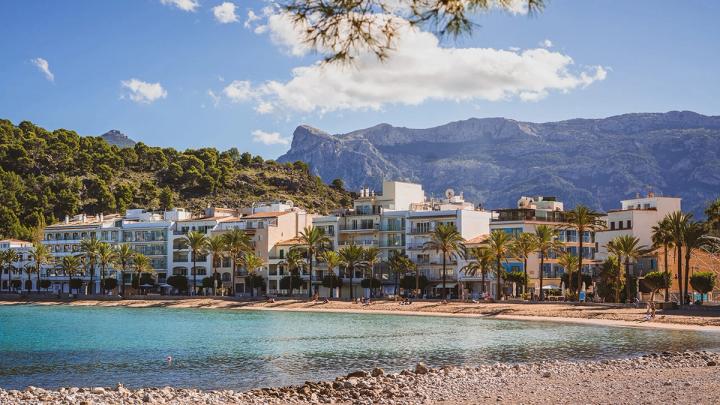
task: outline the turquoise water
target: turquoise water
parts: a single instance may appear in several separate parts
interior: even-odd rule
[[[450,364],[476,365],[484,363],[536,361],[550,359],[595,359],[669,350],[720,349],[720,333],[605,327],[537,322],[458,318],[349,314],[152,308],[148,309],[23,306],[0,306],[0,387],[17,389],[30,385],[45,387],[114,385],[119,382],[129,386],[176,386],[209,389],[243,389],[299,383],[309,380],[330,379],[353,370],[382,367],[390,371],[410,367],[420,360],[435,366]],[[167,365],[166,356],[175,358],[172,366]]]

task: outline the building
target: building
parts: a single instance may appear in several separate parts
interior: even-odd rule
[[[521,233],[534,233],[539,225],[546,225],[558,230],[558,239],[565,247],[565,251],[575,255],[582,253],[583,261],[583,273],[592,275],[593,267],[598,264],[594,257],[598,247],[595,232],[586,232],[583,236],[583,250],[579,253],[579,236],[576,230],[568,228],[563,204],[554,197],[541,196],[527,197],[523,196],[518,201],[517,208],[502,209],[494,210],[490,227],[491,231],[500,230],[516,236]],[[561,286],[561,279],[566,270],[557,262],[558,252],[554,252],[544,259],[543,270],[543,288],[547,290],[559,290]],[[535,253],[528,257],[527,266],[529,293],[535,295],[539,295],[540,281],[540,259],[539,254]],[[516,258],[508,258],[506,262],[502,263],[506,271],[525,271],[523,260]],[[495,295],[497,279],[493,276],[489,283],[487,291]],[[470,294],[475,295],[480,291],[473,287]],[[505,294],[511,294],[509,287]]]
[[[5,239],[0,241],[0,254],[11,249],[15,251],[17,255],[17,259],[8,265],[3,263],[4,267],[0,269],[0,293],[4,291],[28,290],[26,266],[32,266],[33,263],[30,256],[33,246],[31,242],[14,239]],[[36,280],[34,274],[31,278],[29,289],[35,289],[35,284]]]

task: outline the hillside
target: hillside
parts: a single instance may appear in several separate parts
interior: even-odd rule
[[[381,179],[401,179],[422,183],[426,191],[439,196],[448,186],[464,193],[467,198],[491,208],[514,206],[521,195],[556,195],[570,206],[582,202],[600,210],[617,209],[620,200],[652,189],[658,194],[682,196],[684,209],[700,214],[706,202],[720,194],[720,117],[702,115],[692,112],[670,112],[666,113],[629,114],[600,119],[582,119],[545,123],[522,122],[503,118],[469,119],[426,129],[413,129],[383,124],[345,134],[332,135],[308,126],[300,126],[295,130],[291,149],[278,161],[304,161],[326,181],[340,176],[350,190],[366,184],[379,190]]]
[[[123,149],[108,143],[100,137],[83,137],[72,131],[61,129],[49,131],[27,122],[14,126],[9,120],[0,120],[0,237],[29,238],[33,228],[44,223],[50,224],[70,215],[84,212],[88,214],[122,212],[128,208],[163,209],[178,205],[198,211],[210,204],[228,207],[238,207],[262,200],[289,200],[312,211],[323,213],[350,202],[350,196],[344,191],[331,188],[310,172],[303,162],[282,164],[233,149],[221,152],[213,148],[206,148],[181,152],[168,148],[151,147],[141,143]]]

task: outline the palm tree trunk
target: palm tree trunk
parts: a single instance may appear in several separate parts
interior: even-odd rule
[[[395,284],[394,295],[397,297],[399,289],[399,273],[396,269],[395,274]]]
[[[27,293],[29,294],[31,289],[31,273],[29,272],[27,272],[27,280],[28,282],[26,286]]]
[[[486,291],[486,287],[485,284],[486,280],[485,273],[485,269],[482,269],[481,272],[481,294],[483,295],[483,299]]]
[[[580,292],[582,281],[582,272],[583,252],[583,248],[584,230],[578,229],[578,239],[579,243],[578,252],[578,270],[577,297],[579,303],[580,296]]]
[[[544,261],[545,256],[541,251],[540,254],[540,267],[539,271],[540,275],[539,276],[540,284],[539,301],[543,301],[544,297],[543,291]]]
[[[669,274],[668,253],[668,246],[666,243],[664,246],[664,259],[665,279],[669,281]],[[669,301],[669,283],[667,283],[665,289],[665,296],[664,301],[667,302]]]
[[[250,282],[251,298],[254,297],[254,274],[250,274],[249,272],[248,277],[250,277]],[[292,283],[291,286],[292,288]]]
[[[213,261],[214,266],[213,267],[213,295],[216,296],[217,296],[217,286],[216,288],[217,282],[217,273],[215,264]]]
[[[501,280],[502,279],[501,274],[501,266],[500,259],[499,256],[496,262],[497,276],[497,295],[496,299],[499,301],[501,297],[502,293]]]
[[[354,297],[353,292],[353,286],[354,266],[350,266],[350,301],[352,301]]]
[[[313,251],[310,249],[308,249],[309,274],[308,285],[308,296],[310,299],[313,295],[312,290],[312,286],[313,264]]]
[[[94,277],[94,262],[92,259],[90,262],[90,282],[88,286],[88,294],[91,295],[94,293],[94,287],[93,283]]]
[[[40,288],[40,268],[38,265],[36,276],[36,292],[38,292],[39,294]]]
[[[120,272],[120,284],[119,282],[120,288],[120,293],[124,298],[125,293],[124,274],[125,270],[123,267]]]
[[[191,293],[195,294],[196,292],[196,284],[197,272],[196,259],[196,255],[194,251],[193,254],[193,267],[192,271],[193,275],[193,292]]]
[[[631,300],[630,274],[629,269],[630,264],[629,257],[626,257],[624,264],[625,268],[626,286],[626,302],[630,302]]]
[[[232,278],[231,276],[232,283],[231,290],[234,298],[236,295],[236,290],[235,292],[236,284],[236,273],[237,269],[236,262],[236,258],[233,258],[232,263]]]
[[[691,301],[688,294],[689,278],[690,269],[691,251],[689,248],[686,248],[685,257],[685,271],[684,278],[685,276],[684,285],[684,293],[683,298],[688,297],[687,299],[688,303]]]
[[[676,247],[677,259],[678,286],[679,290],[680,298],[680,305],[684,305],[683,289],[682,268],[682,245],[678,243]]]
[[[442,292],[442,299],[445,300],[446,298],[446,256],[445,252],[443,252],[442,273],[442,283],[443,287]]]
[[[527,263],[527,257],[525,257],[524,260],[524,286],[523,295],[527,293],[528,286],[528,282]]]
[[[416,294],[420,295],[419,288],[419,268],[418,270],[416,266],[415,274],[416,282],[415,287]],[[415,297],[418,298],[420,297]]]

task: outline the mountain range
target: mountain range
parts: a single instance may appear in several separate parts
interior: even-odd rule
[[[332,135],[307,125],[296,127],[290,150],[277,160],[284,162],[302,160],[325,181],[341,178],[350,190],[365,186],[380,190],[382,179],[420,182],[428,194],[440,196],[448,187],[463,193],[467,199],[489,208],[514,207],[521,195],[556,196],[570,207],[582,202],[600,211],[619,208],[619,201],[653,190],[657,194],[683,197],[683,210],[701,214],[706,203],[720,194],[720,116],[707,116],[688,111],[674,111],[665,113],[633,113],[598,119],[574,119],[556,122],[534,123],[502,118],[474,118],[425,129],[414,129],[383,124],[343,134]]]
[[[123,133],[118,130],[113,129],[101,135],[100,137],[110,144],[115,145],[121,148],[130,148],[135,146],[136,142]]]

